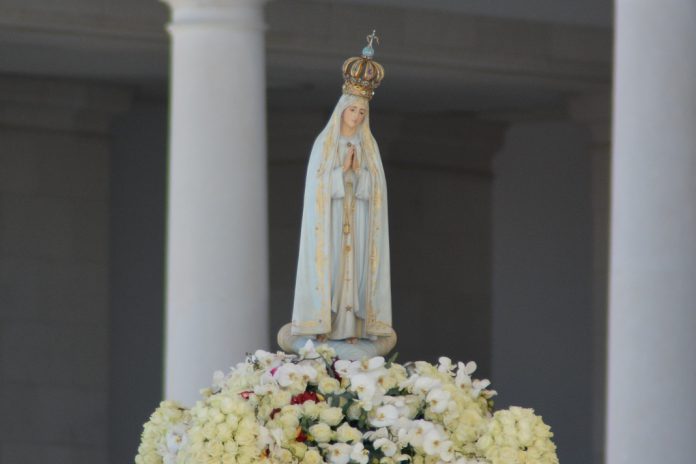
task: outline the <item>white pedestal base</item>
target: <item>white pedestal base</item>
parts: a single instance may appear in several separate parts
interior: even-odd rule
[[[327,340],[323,342],[335,350],[338,358],[349,360],[359,360],[365,357],[369,358],[377,356],[385,356],[395,347],[397,339],[396,333],[392,330],[391,335],[384,337],[380,337],[376,340],[359,339],[355,344],[337,340]],[[285,352],[292,353],[297,353],[311,337],[305,336],[296,336],[291,334],[291,324],[289,323],[282,327],[278,333],[277,340],[280,346]],[[313,340],[313,344],[317,344],[316,340]]]

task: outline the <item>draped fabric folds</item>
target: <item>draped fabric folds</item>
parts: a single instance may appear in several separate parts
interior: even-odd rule
[[[353,336],[365,338],[390,335],[392,331],[390,270],[386,182],[378,146],[369,128],[369,111],[354,138],[361,168],[358,173],[348,172],[350,179],[341,170],[346,140],[340,136],[341,118],[343,111],[362,97],[343,95],[339,100],[327,125],[317,137],[310,153],[305,186],[304,203],[292,319],[292,334],[297,335],[334,334],[329,337],[339,339],[348,337],[344,328],[335,325],[345,324],[347,315],[341,312],[348,308],[358,330]],[[343,217],[351,224],[353,233],[348,244],[337,229],[343,222]],[[343,277],[350,277],[352,288],[343,281]],[[340,303],[350,300],[352,294],[356,299],[348,305]],[[344,205],[349,205],[349,216],[345,216]],[[346,268],[346,257],[351,266]]]

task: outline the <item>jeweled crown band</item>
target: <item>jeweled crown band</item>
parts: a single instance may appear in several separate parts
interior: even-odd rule
[[[368,45],[364,48],[360,57],[352,57],[347,59],[343,64],[342,69],[344,78],[343,93],[360,96],[370,100],[374,94],[374,90],[380,85],[384,75],[384,69],[382,65],[372,59],[374,55],[374,50],[372,46],[373,41],[380,42],[374,31],[371,35],[367,36]]]

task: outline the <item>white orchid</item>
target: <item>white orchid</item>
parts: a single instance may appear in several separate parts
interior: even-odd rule
[[[449,401],[451,396],[450,393],[440,388],[435,388],[430,391],[427,396],[426,400],[432,412],[438,414],[443,413],[447,409]]]
[[[389,438],[389,433],[387,427],[380,427],[379,429],[373,430],[368,431],[363,434],[363,438],[370,441],[374,441],[380,438]]]
[[[316,352],[323,357],[328,361],[332,361],[336,356],[336,352],[334,348],[333,348],[329,345],[325,343],[320,345],[315,348]]]
[[[466,385],[471,385],[471,375],[476,371],[477,367],[476,363],[473,360],[467,363],[459,362],[458,367],[457,373],[455,379],[455,384],[460,388]]]
[[[392,405],[397,408],[399,417],[405,417],[412,418],[413,409],[407,400],[413,401],[417,399],[419,404],[421,400],[416,397],[410,396],[384,396],[382,399],[382,404],[387,404]]]
[[[374,415],[369,419],[370,423],[373,427],[387,427],[393,425],[399,417],[399,411],[395,406],[391,405],[384,405],[379,407],[375,410]]]
[[[316,380],[318,373],[312,366],[304,365],[300,365],[292,363],[286,363],[281,365],[273,371],[273,377],[281,387],[286,388],[292,386],[296,388],[301,386],[304,383]]]
[[[213,373],[212,388],[213,392],[217,392],[221,390],[224,386],[225,380],[226,379],[225,375],[222,371],[218,370],[217,370]]]
[[[377,449],[381,450],[384,455],[388,457],[393,457],[398,450],[397,445],[392,441],[386,438],[379,438],[375,440],[373,446]]]
[[[351,451],[350,456],[350,460],[357,463],[362,464],[367,464],[369,459],[369,452],[364,446],[362,442],[357,442],[359,443],[354,444]]]
[[[272,431],[267,428],[263,426],[259,426],[258,435],[256,441],[257,446],[261,449],[271,448],[278,443],[278,439],[282,440],[282,429],[275,429]],[[280,432],[280,436],[278,436],[278,431]]]
[[[367,411],[372,411],[373,405],[379,403],[383,394],[378,391],[376,379],[368,374],[366,373],[359,373],[350,378],[350,385],[349,390],[357,393],[359,399],[364,410]]]
[[[160,451],[164,464],[175,464],[177,455],[181,448],[186,445],[187,440],[186,431],[187,429],[186,424],[180,423],[170,428],[165,437],[165,446]]]
[[[446,434],[436,428],[434,428],[425,434],[422,447],[426,453],[431,456],[435,456],[446,462],[453,460],[452,447],[452,442],[448,440]]]
[[[438,371],[445,373],[450,373],[453,369],[454,367],[450,358],[442,356],[438,360]]]
[[[451,462],[454,458],[454,443],[450,440],[446,440],[441,443],[439,453],[440,459],[445,462]]]
[[[478,397],[482,390],[484,390],[490,385],[490,381],[488,379],[484,379],[480,380],[477,379],[473,381],[472,386],[472,390],[471,394],[474,398]]]
[[[336,444],[325,445],[324,447],[326,451],[325,456],[330,464],[346,464],[350,461],[353,448],[351,445],[344,443],[334,443]]]
[[[260,350],[255,351],[253,355],[253,360],[259,363],[262,367],[266,369],[270,369],[279,365],[283,362],[283,355],[277,354],[258,349]]]
[[[384,357],[378,356],[369,359],[365,358],[359,361],[337,360],[334,365],[337,372],[343,377],[352,377],[359,374],[369,375],[376,378],[382,375],[386,372]]]
[[[435,429],[434,424],[428,421],[422,420],[417,420],[412,422],[411,428],[407,431],[407,439],[408,443],[415,447],[422,447],[426,434]]]
[[[297,365],[291,363],[287,363],[282,365],[277,368],[273,374],[273,376],[278,383],[282,387],[287,387],[291,385],[295,382],[299,380],[299,374]]]
[[[429,393],[433,389],[441,387],[442,383],[437,379],[430,377],[420,376],[415,379],[412,389],[414,394],[425,394]]]
[[[317,357],[318,355],[317,351],[315,349],[314,344],[311,339],[307,339],[307,340],[304,346],[299,350],[298,354],[303,358],[308,358]]]

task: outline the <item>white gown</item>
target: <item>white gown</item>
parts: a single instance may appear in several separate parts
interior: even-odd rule
[[[377,338],[367,335],[365,320],[365,295],[368,257],[367,250],[367,242],[369,230],[369,217],[370,173],[362,159],[362,152],[357,135],[349,138],[340,136],[337,153],[332,167],[331,186],[331,227],[332,311],[332,330],[327,338],[337,340],[354,337],[363,338]],[[350,169],[343,173],[343,166],[350,144],[354,145],[360,167],[357,173]]]

